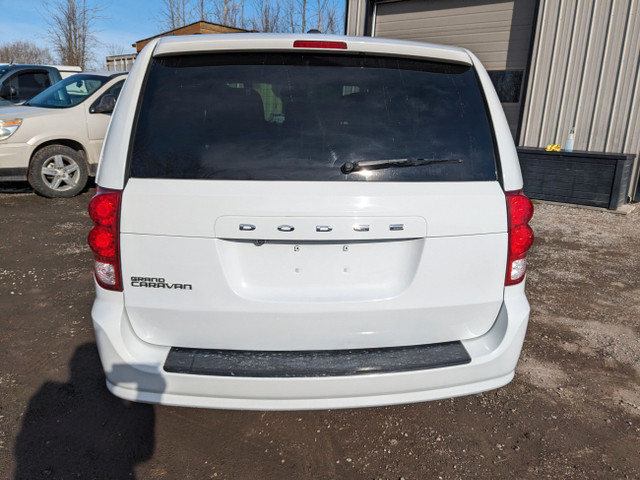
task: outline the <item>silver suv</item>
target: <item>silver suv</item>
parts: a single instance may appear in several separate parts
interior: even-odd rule
[[[464,49],[389,40],[329,36],[235,34],[226,36],[165,37],[149,44],[139,56],[125,86],[106,139],[97,178],[98,190],[88,209],[95,224],[88,238],[95,255],[96,297],[92,313],[99,350],[111,392],[125,399],[183,406],[244,409],[305,409],[355,407],[422,401],[475,393],[503,386],[513,378],[530,312],[524,289],[527,251],[534,240],[529,224],[533,206],[522,194],[522,178],[508,125],[488,75],[475,56]]]

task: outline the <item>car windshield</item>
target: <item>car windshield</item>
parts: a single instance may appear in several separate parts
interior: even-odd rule
[[[47,108],[68,108],[80,104],[88,98],[103,85],[110,80],[108,77],[88,74],[78,74],[61,81],[50,87],[26,103],[26,105]]]
[[[2,76],[5,72],[9,70],[9,67],[0,67],[0,76]]]

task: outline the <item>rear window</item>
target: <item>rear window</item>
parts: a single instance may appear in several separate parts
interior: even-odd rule
[[[496,180],[493,138],[483,98],[473,68],[466,66],[408,59],[357,55],[266,53],[223,53],[155,58],[150,66],[134,134],[130,173],[132,177],[188,179],[329,181],[445,181]]]

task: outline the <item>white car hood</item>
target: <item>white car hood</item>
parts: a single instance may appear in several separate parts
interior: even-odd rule
[[[14,106],[10,107],[4,107],[0,108],[0,120],[23,119],[39,116],[42,116],[51,114],[55,114],[61,110],[68,110],[66,109],[61,109],[45,108],[29,106]]]

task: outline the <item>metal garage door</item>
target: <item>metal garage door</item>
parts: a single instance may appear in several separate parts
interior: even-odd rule
[[[373,36],[463,46],[477,55],[489,72],[500,95],[514,138],[517,130],[525,75],[530,45],[536,0],[499,1],[495,0],[402,0],[404,1],[377,2],[373,24]]]

